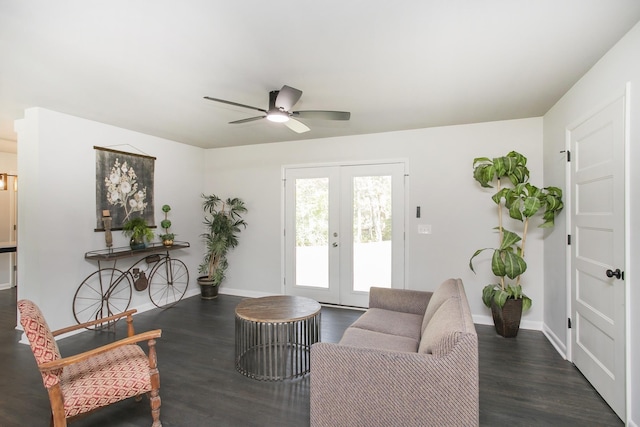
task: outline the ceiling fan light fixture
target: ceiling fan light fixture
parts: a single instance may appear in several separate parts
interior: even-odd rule
[[[283,123],[288,121],[289,120],[289,116],[286,112],[280,111],[272,111],[267,114],[266,118],[270,121],[278,123]]]

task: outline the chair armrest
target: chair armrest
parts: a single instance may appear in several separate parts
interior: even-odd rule
[[[479,385],[477,347],[476,337],[470,334],[458,342],[450,354],[442,357],[426,354],[377,350],[368,348],[360,348],[328,343],[315,343],[311,349],[310,402],[310,418],[312,427],[341,425],[435,425],[477,426],[479,422]]]
[[[40,371],[45,372],[62,368],[82,361],[97,355],[125,345],[129,345],[137,343],[141,341],[151,341],[157,338],[160,338],[162,331],[157,329],[130,336],[122,339],[88,351],[38,365]]]
[[[378,308],[395,311],[415,314],[424,315],[426,308],[433,293],[431,292],[411,290],[386,288],[370,287],[369,308]]]
[[[136,309],[132,309],[124,312],[103,318],[97,319],[93,321],[86,322],[56,330],[52,332],[53,336],[57,336],[65,333],[85,328],[99,324],[119,319],[123,317],[128,317],[127,322],[131,322],[132,315],[138,311]]]

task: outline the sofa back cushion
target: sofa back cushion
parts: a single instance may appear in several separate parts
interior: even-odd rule
[[[462,283],[460,279],[448,279],[441,284],[433,293],[426,308],[422,323],[421,331],[424,332],[433,315],[446,300],[452,297],[459,297],[460,293],[464,292]]]
[[[463,335],[470,332],[464,316],[464,311],[462,307],[462,299],[458,297],[450,297],[440,305],[429,321],[422,335],[418,351],[420,353],[432,354],[439,357],[448,354]]]

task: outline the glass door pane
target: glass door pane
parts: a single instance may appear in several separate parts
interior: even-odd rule
[[[389,163],[387,164],[376,164],[345,166],[341,168],[341,199],[340,228],[342,232],[340,259],[340,303],[344,305],[368,307],[369,291],[372,286],[390,288],[404,288],[404,163]]]
[[[295,286],[307,286],[328,288],[329,282],[329,180],[326,176],[321,178],[301,178],[295,179],[295,243],[296,247],[295,256]]]
[[[310,167],[285,169],[285,184],[284,281],[285,293],[311,298],[317,301],[335,304],[339,304],[339,261],[340,247],[338,243],[337,230],[331,229],[338,224],[339,201],[338,199],[339,167]]]
[[[391,282],[392,248],[391,244],[392,232],[392,205],[391,201],[392,187],[392,176],[362,176],[353,178],[353,291],[368,292],[371,286],[391,288]]]

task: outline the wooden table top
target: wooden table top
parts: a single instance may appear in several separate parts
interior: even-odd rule
[[[321,308],[320,304],[314,300],[308,298],[295,296],[268,296],[270,297],[250,298],[241,301],[236,308],[235,312],[237,316],[243,319],[256,322],[274,323],[281,322],[290,322],[307,319],[317,315]]]

